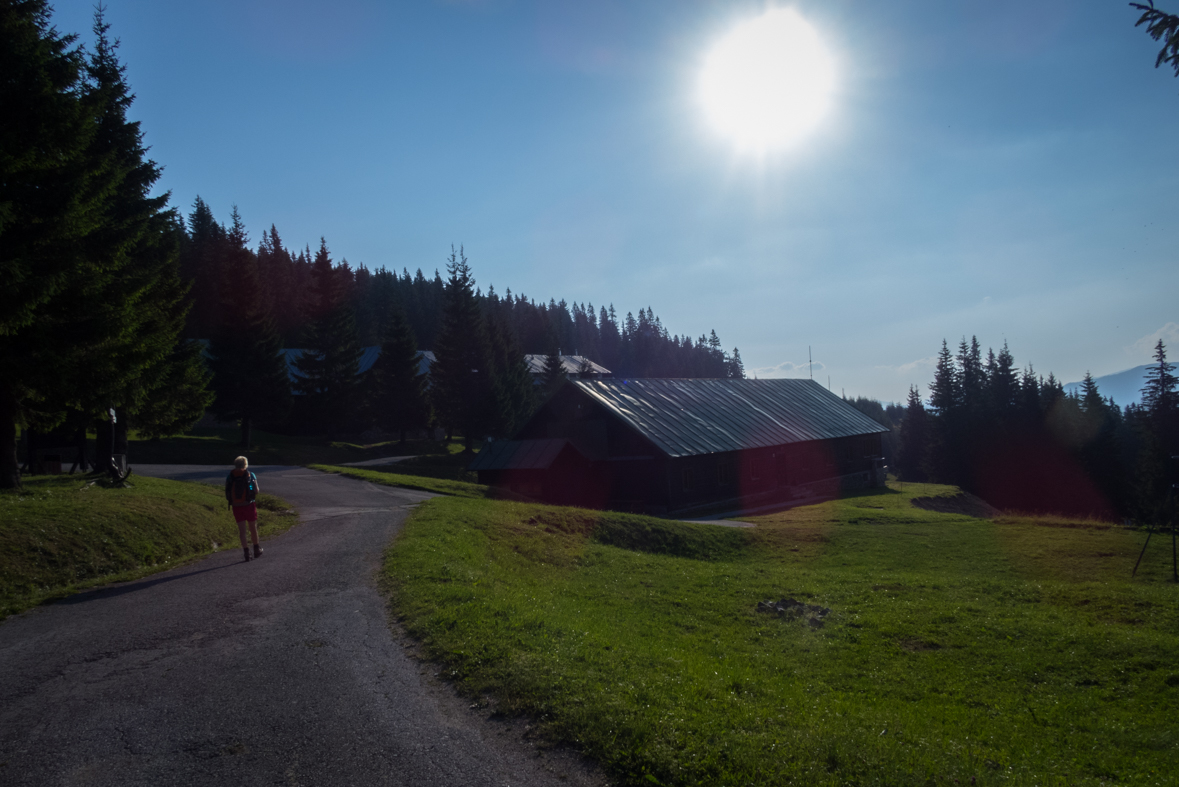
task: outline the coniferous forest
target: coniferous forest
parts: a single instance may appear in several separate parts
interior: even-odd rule
[[[886,411],[867,399],[851,403],[894,430],[890,465],[902,481],[953,484],[976,494],[997,508],[1031,512],[1060,513],[1108,519],[1129,517],[1148,522],[1166,523],[1175,511],[1171,485],[1177,481],[1174,454],[1179,453],[1179,384],[1161,339],[1157,344],[1141,402],[1123,407],[1103,396],[1088,373],[1077,393],[1069,394],[1053,374],[1038,375],[1030,364],[1020,371],[1006,345],[997,353],[989,349],[984,358],[977,338],[962,340],[955,354],[943,340],[927,401],[912,387],[905,407],[891,406]]]
[[[110,455],[124,453],[129,429],[151,437],[184,432],[208,410],[222,419],[241,423],[242,443],[249,446],[253,425],[333,436],[380,425],[399,434],[436,423],[469,439],[508,433],[529,414],[537,399],[523,354],[581,354],[627,376],[744,376],[740,353],[724,351],[715,332],[693,339],[670,334],[649,307],[622,316],[604,307],[479,290],[464,254],[452,253],[445,273],[400,272],[334,261],[324,238],[317,249],[288,250],[274,225],[253,245],[236,208],[225,226],[198,196],[186,217],[169,204],[171,194],[152,196],[163,169],[148,157],[141,128],[126,116],[134,98],[100,7],[96,13],[92,52],[52,27],[48,3],[30,0],[0,8],[0,60],[3,64],[0,175],[0,268],[6,285],[0,295],[0,488],[20,486],[16,429],[70,436],[81,449],[88,430],[97,435],[98,470],[113,471]],[[435,351],[437,372],[427,388],[412,360],[420,349]],[[381,359],[367,375],[357,375],[363,346],[381,345]],[[292,382],[283,348],[302,348]]]

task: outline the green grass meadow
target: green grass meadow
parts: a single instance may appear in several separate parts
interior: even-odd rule
[[[418,475],[415,467],[404,468],[407,472],[398,472],[406,462],[380,470],[365,468],[346,467],[326,464],[312,464],[306,465],[311,469],[338,474],[351,478],[389,486],[400,487],[461,497],[474,498],[485,498],[492,495],[491,487],[463,480],[456,480],[447,476],[437,477],[426,475]]]
[[[98,584],[135,579],[223,549],[240,550],[237,526],[227,509],[222,489],[212,486],[131,475],[126,487],[113,487],[84,476],[26,476],[22,492],[0,492],[0,618]],[[260,535],[265,539],[285,530],[298,521],[293,511],[280,499],[263,493],[258,499]]]
[[[986,520],[916,509],[909,500],[919,494],[949,495],[957,490],[933,486],[875,492],[753,519],[757,527],[742,529],[484,499],[438,498],[418,508],[386,556],[386,578],[395,612],[463,692],[503,714],[528,714],[545,740],[576,744],[622,784],[705,785],[1036,785],[1177,784],[1179,777],[1179,588],[1170,583],[1170,544],[1155,539],[1136,580],[1129,577],[1145,535],[1096,522],[1008,517]],[[787,596],[832,609],[822,628],[756,611],[757,602]]]

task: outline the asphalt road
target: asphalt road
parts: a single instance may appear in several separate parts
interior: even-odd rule
[[[264,557],[246,564],[236,543],[204,560],[141,580],[80,594],[0,623],[0,785],[501,785],[602,784],[601,775],[571,752],[540,752],[522,737],[523,722],[497,721],[462,700],[409,653],[408,643],[391,622],[375,582],[382,553],[412,506],[431,496],[290,467],[254,467],[261,490],[282,496],[298,508],[302,523],[264,545]],[[139,473],[222,484],[228,467],[138,466]]]

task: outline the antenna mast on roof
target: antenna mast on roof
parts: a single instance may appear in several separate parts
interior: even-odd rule
[[[811,346],[808,345],[808,373],[811,380],[813,380],[813,362],[811,352]]]

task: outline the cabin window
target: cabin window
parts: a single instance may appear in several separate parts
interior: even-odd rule
[[[718,461],[717,470],[717,474],[718,486],[723,487],[733,486],[734,481],[734,462],[730,459],[723,459]]]

